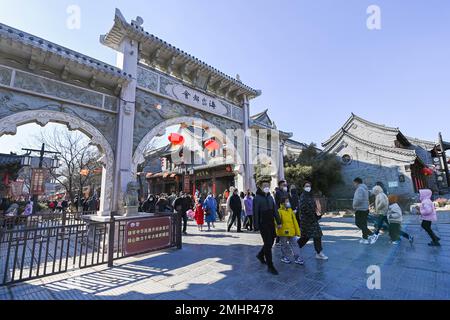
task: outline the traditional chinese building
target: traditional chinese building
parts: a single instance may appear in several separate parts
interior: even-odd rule
[[[400,129],[374,123],[361,118],[353,113],[342,127],[323,144],[324,152],[336,154],[342,164],[343,183],[335,188],[333,194],[335,198],[351,199],[354,192],[353,179],[360,176],[370,188],[378,184],[382,185],[387,192],[402,195],[406,197],[414,197],[420,188],[430,188],[436,191],[438,187],[437,182],[438,175],[434,173],[428,177],[424,169],[433,167],[433,153],[436,143],[409,137],[403,134]]]

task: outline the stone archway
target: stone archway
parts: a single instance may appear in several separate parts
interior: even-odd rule
[[[102,157],[98,160],[103,164],[102,183],[100,199],[101,200],[99,214],[102,215],[109,215],[112,204],[113,177],[114,155],[112,148],[101,132],[91,124],[75,116],[63,112],[43,110],[30,110],[16,113],[12,115],[0,118],[0,137],[6,134],[11,135],[15,135],[17,131],[17,127],[25,124],[34,122],[43,127],[50,122],[54,122],[66,125],[70,131],[78,130],[87,135],[91,140],[91,144],[97,146],[102,154]]]
[[[201,118],[192,117],[186,116],[181,117],[177,117],[166,120],[160,123],[149,131],[140,142],[134,152],[132,162],[132,176],[136,175],[138,165],[144,162],[145,160],[144,154],[147,146],[148,146],[152,139],[162,132],[165,128],[170,126],[179,124],[184,123],[196,126],[200,126],[205,125],[209,128],[207,131],[217,137],[222,142],[226,142],[226,134],[220,129],[212,123],[208,121]],[[234,169],[239,178],[243,181],[243,171],[242,166],[239,166],[238,170]],[[240,154],[233,145],[233,149],[236,153],[239,158],[238,163],[243,163]]]

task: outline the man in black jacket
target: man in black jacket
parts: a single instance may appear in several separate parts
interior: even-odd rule
[[[260,231],[264,244],[257,256],[261,263],[267,264],[269,272],[277,276],[278,272],[273,265],[272,256],[272,246],[276,237],[275,224],[275,219],[277,224],[277,228],[281,228],[281,221],[275,201],[270,192],[270,177],[267,177],[260,180],[258,184],[259,185],[253,203],[253,207],[254,227],[255,231]]]
[[[230,199],[230,208],[232,212],[232,216],[229,222],[227,231],[230,232],[230,230],[236,219],[237,219],[237,232],[242,232],[241,229],[241,220],[242,206],[242,202],[237,189],[234,189],[233,194]]]

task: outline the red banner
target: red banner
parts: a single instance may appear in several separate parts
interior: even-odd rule
[[[32,169],[32,175],[30,193],[33,195],[43,195],[45,192],[45,169]]]
[[[171,217],[151,217],[146,219],[132,220],[127,222],[125,230],[125,246],[124,250],[126,255],[130,255],[170,248],[172,245],[171,239],[172,239]]]

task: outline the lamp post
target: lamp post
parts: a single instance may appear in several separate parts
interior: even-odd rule
[[[59,167],[59,161],[57,157],[58,154],[62,154],[60,152],[46,151],[45,148],[45,143],[43,143],[41,148],[40,150],[34,149],[22,148],[22,150],[27,151],[27,153],[24,158],[23,161],[23,165],[26,166],[30,166],[31,168],[31,163],[32,157],[29,155],[33,152],[39,152],[39,163],[38,168],[41,169],[43,168],[43,162],[45,153],[46,154],[54,154],[53,160],[52,158],[51,160],[50,169],[55,169]],[[33,193],[32,197],[33,205],[33,212],[36,212],[37,206],[38,195]]]

